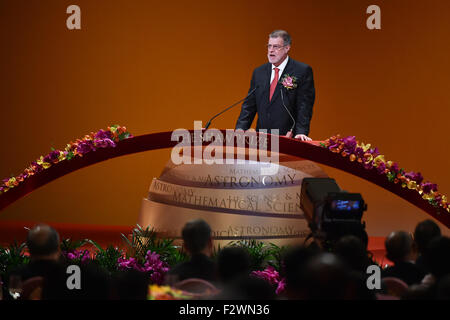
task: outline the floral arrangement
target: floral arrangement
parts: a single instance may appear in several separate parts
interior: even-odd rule
[[[262,279],[266,281],[276,288],[276,294],[278,295],[284,292],[286,284],[285,282],[285,278],[281,278],[278,272],[274,267],[270,266],[268,266],[265,270],[261,271],[252,271],[251,275]]]
[[[137,258],[132,257],[126,258],[124,257],[120,257],[117,262],[118,264],[118,269],[123,271],[124,270],[134,269],[141,272],[146,272],[151,273],[150,280],[155,284],[162,284],[164,279],[164,275],[168,272],[169,268],[167,264],[160,260],[160,255],[155,253],[149,250],[146,255],[144,264],[139,263]]]
[[[292,76],[288,74],[287,75],[286,73],[280,81],[280,83],[288,90],[293,89],[297,87],[297,82],[296,84],[297,78],[294,76]]]
[[[168,286],[150,285],[148,289],[148,300],[182,300],[191,299],[192,297],[188,295],[188,294],[181,290]]]
[[[377,148],[371,148],[371,145],[362,143],[356,140],[355,136],[349,136],[342,138],[339,134],[327,139],[320,145],[334,153],[338,153],[344,157],[348,157],[349,161],[356,162],[363,166],[367,170],[375,169],[379,175],[385,175],[388,180],[396,184],[400,183],[402,187],[417,191],[422,197],[435,207],[441,207],[449,213],[450,209],[446,196],[438,192],[437,185],[430,182],[424,182],[424,179],[420,172],[405,172],[404,168],[399,168],[398,164],[392,161],[385,160],[384,155],[380,154]]]
[[[79,263],[84,264],[90,261],[91,260],[91,256],[89,251],[87,250],[80,250],[78,249],[70,252],[64,251],[61,252],[62,256],[72,263]]]
[[[115,126],[108,127],[107,130],[101,130],[96,133],[92,133],[84,136],[85,137],[69,143],[64,150],[52,150],[48,155],[42,156],[35,161],[33,161],[19,176],[3,179],[0,185],[0,195],[17,186],[28,178],[44,170],[49,168],[53,165],[66,160],[70,160],[76,157],[81,157],[88,153],[101,148],[111,148],[115,147],[117,142],[134,137],[127,131],[126,127],[122,127],[118,125],[113,125]]]

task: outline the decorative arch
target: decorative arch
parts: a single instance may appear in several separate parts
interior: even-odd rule
[[[172,131],[168,131],[137,136],[118,142],[115,148],[107,148],[88,153],[82,157],[77,157],[69,161],[62,161],[26,179],[16,187],[0,195],[0,212],[11,204],[37,189],[65,175],[75,171],[100,162],[118,157],[141,152],[174,147],[179,142],[171,140]],[[400,184],[395,184],[387,180],[385,176],[377,174],[376,170],[368,170],[351,162],[337,153],[333,153],[319,145],[320,141],[304,142],[280,136],[279,141],[279,152],[285,154],[306,159],[341,170],[359,177],[375,184],[393,193],[424,211],[446,226],[450,229],[450,214],[424,200],[417,191],[406,188],[402,188]],[[270,134],[256,133],[257,136],[271,136]],[[226,130],[220,130],[225,137]],[[211,142],[203,142],[203,145],[207,145]],[[254,147],[245,144],[249,149]],[[195,132],[191,130],[191,135]]]

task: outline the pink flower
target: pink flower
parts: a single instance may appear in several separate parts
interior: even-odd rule
[[[283,292],[284,292],[286,286],[285,279],[286,278],[282,278],[278,283],[277,289],[276,290],[276,294],[278,295],[282,293]]]
[[[285,75],[281,81],[281,83],[287,90],[292,89],[297,87],[297,86],[296,82],[295,84],[296,78],[289,75]]]
[[[76,259],[76,255],[72,253],[68,253],[67,256],[67,258],[71,260]]]
[[[261,271],[254,271],[250,274],[257,277],[258,277],[268,282],[273,286],[276,287],[276,294],[279,294],[283,292],[285,288],[285,278],[281,279],[278,272],[272,266],[268,266],[265,270]]]
[[[293,85],[293,81],[291,77],[286,77],[283,82],[284,85],[287,86],[292,87]]]
[[[141,265],[135,258],[131,257],[127,259],[122,257],[119,258],[117,262],[118,264],[119,270],[126,270],[133,269],[142,272],[146,272],[151,273],[150,278],[153,284],[162,284],[164,280],[164,276],[169,270],[168,265],[164,262],[160,260],[160,255],[154,252],[148,251],[146,255],[144,265]]]
[[[106,138],[107,139],[103,139],[95,140],[94,143],[96,147],[103,148],[115,147],[116,146],[115,142],[110,139]]]
[[[63,252],[63,255],[65,255],[67,259],[72,260],[82,259],[80,261],[81,263],[85,263],[89,261],[87,260],[90,260],[90,254],[88,250],[73,250],[75,251],[67,252]]]

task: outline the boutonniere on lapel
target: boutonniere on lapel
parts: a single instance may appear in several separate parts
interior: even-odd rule
[[[288,74],[285,74],[280,81],[281,84],[288,90],[293,89],[297,87],[297,78]]]

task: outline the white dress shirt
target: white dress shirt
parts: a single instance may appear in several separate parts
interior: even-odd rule
[[[288,62],[289,57],[287,56],[285,59],[278,67],[272,64],[272,71],[270,81],[271,84],[275,75],[275,70],[273,69],[278,68],[279,70],[279,76],[280,78]]]

